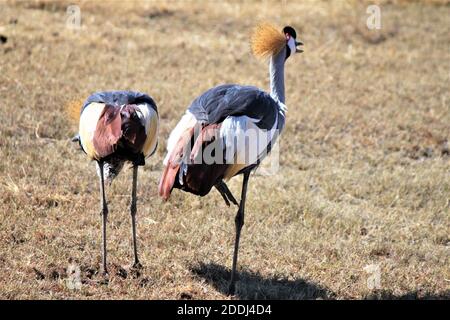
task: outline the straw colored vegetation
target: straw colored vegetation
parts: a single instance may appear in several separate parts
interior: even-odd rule
[[[450,7],[447,1],[381,1],[382,29],[370,31],[366,26],[366,5],[358,1],[288,1],[253,2],[185,1],[157,2],[81,1],[81,30],[66,28],[66,7],[78,1],[0,1],[0,14],[0,117],[0,298],[60,298],[225,299],[233,246],[235,208],[228,208],[215,190],[204,199],[176,191],[167,204],[157,197],[157,187],[168,135],[192,99],[213,85],[232,82],[268,88],[268,65],[250,55],[250,31],[260,21],[271,21],[279,26],[294,25],[306,50],[286,63],[287,124],[280,143],[280,170],[269,176],[263,167],[250,182],[241,246],[236,298],[338,299],[383,298],[450,298],[450,156],[448,141],[450,137]],[[87,97],[91,92],[109,89],[131,89],[150,93],[159,106],[161,124],[159,149],[140,173],[138,196],[138,243],[143,269],[138,273],[129,271],[132,254],[128,207],[131,190],[131,170],[125,169],[108,191],[110,206],[108,237],[110,280],[105,284],[97,274],[101,256],[100,211],[95,168],[70,140],[77,129],[64,111],[68,102]],[[380,288],[368,286],[377,275],[369,270],[380,270]],[[230,189],[238,196],[241,177],[231,181]],[[74,279],[79,267],[81,286]]]

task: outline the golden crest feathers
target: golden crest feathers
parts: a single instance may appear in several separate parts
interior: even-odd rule
[[[78,99],[76,100],[72,100],[67,103],[65,107],[65,111],[70,121],[75,124],[79,124],[78,123],[80,116],[81,109],[84,102],[84,99]]]
[[[286,44],[286,40],[284,35],[273,25],[269,23],[265,22],[255,27],[251,39],[251,46],[253,54],[258,58],[262,58],[267,57],[278,54],[283,48]]]

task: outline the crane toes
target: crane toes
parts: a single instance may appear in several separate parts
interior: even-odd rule
[[[221,181],[215,185],[216,189],[218,190],[225,202],[228,207],[230,206],[230,201],[237,206],[239,206],[238,202],[236,200],[232,194],[231,192],[223,181]]]
[[[238,202],[237,201],[231,193],[232,192],[228,192],[224,194],[224,200],[226,197],[226,200],[225,200],[228,206],[230,206],[230,200],[234,205],[239,206]]]
[[[143,268],[143,266],[139,261],[135,261],[131,267],[131,269],[135,270],[139,270]]]
[[[239,205],[236,199],[235,199],[231,193],[228,195],[229,200],[234,204],[234,205],[239,206]]]
[[[108,270],[107,270],[106,266],[102,266],[100,270],[100,276],[102,276],[104,278],[108,278],[109,276]]]
[[[228,199],[225,195],[222,195],[225,202],[228,207],[230,207],[230,203]]]

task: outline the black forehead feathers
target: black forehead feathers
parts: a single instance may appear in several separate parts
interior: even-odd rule
[[[295,39],[296,39],[297,35],[295,29],[290,26],[285,26],[283,29],[283,33],[286,34],[286,33],[288,34]]]

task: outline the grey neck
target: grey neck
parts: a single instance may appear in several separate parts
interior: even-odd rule
[[[269,70],[270,76],[270,83],[271,95],[276,98],[283,103],[285,103],[285,97],[284,74],[284,68],[286,53],[286,47],[284,47],[278,54],[271,57],[270,60]]]

